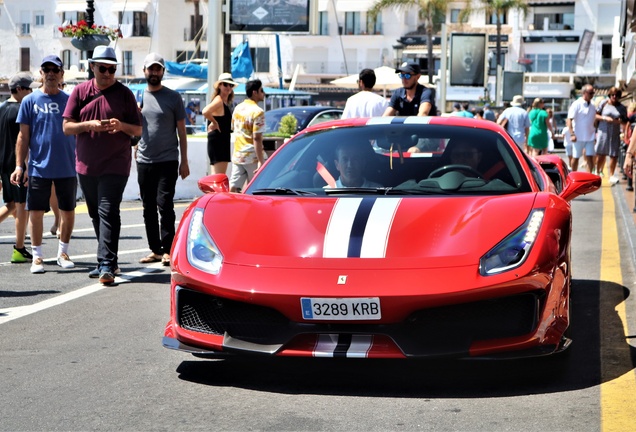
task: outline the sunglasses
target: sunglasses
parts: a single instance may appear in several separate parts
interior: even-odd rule
[[[55,73],[56,74],[60,72],[61,70],[60,68],[56,67],[42,67],[41,69],[45,74],[51,72]]]
[[[114,75],[117,70],[117,68],[112,66],[111,67],[99,66],[98,67],[99,72],[103,74],[107,72]]]
[[[225,82],[223,82],[219,84],[222,86],[225,87],[233,87],[233,85]]]
[[[412,76],[412,74],[408,73],[400,73],[399,76],[400,79],[410,79]]]

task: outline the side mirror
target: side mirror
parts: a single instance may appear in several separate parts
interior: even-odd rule
[[[229,182],[228,178],[226,174],[213,174],[200,178],[198,181],[198,186],[200,190],[204,193],[208,193],[229,192]]]
[[[570,201],[579,196],[593,192],[599,189],[601,185],[601,177],[590,173],[576,171],[569,174],[566,179],[566,184],[560,195],[565,201]]]

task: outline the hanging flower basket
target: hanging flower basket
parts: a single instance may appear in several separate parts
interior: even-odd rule
[[[72,37],[71,44],[76,48],[83,51],[93,51],[97,46],[104,45],[109,45],[111,39],[106,35],[93,34],[91,35],[87,35],[80,37]]]
[[[110,41],[122,37],[121,31],[117,28],[112,28],[105,26],[92,24],[90,27],[86,21],[81,20],[76,24],[69,24],[63,27],[57,29],[66,37],[71,37],[71,43],[75,48],[86,51],[90,51],[101,45],[109,45]]]

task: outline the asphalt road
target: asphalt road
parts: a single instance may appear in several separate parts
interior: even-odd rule
[[[31,275],[28,264],[9,264],[13,241],[11,219],[0,226],[0,431],[114,430],[327,430],[534,431],[629,431],[636,417],[636,338],[636,301],[630,292],[634,284],[634,227],[631,212],[618,187],[603,190],[574,201],[573,281],[573,345],[565,357],[516,361],[400,361],[309,359],[204,360],[163,348],[160,341],[169,315],[169,269],[158,264],[140,265],[137,260],[148,253],[139,202],[123,203],[120,265],[124,273],[115,286],[105,288],[86,275],[95,265],[96,242],[88,216],[80,206],[70,249],[77,268],[63,271],[53,263],[58,241],[49,235],[45,240],[46,274]],[[187,203],[178,204],[178,218]],[[47,229],[53,217],[45,216]]]

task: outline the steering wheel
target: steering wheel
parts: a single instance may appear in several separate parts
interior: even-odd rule
[[[474,177],[481,178],[481,174],[475,169],[467,165],[459,164],[449,164],[451,165],[446,165],[436,169],[429,174],[428,179],[433,178],[440,177],[445,174],[452,171],[461,171],[469,173],[474,175]]]

